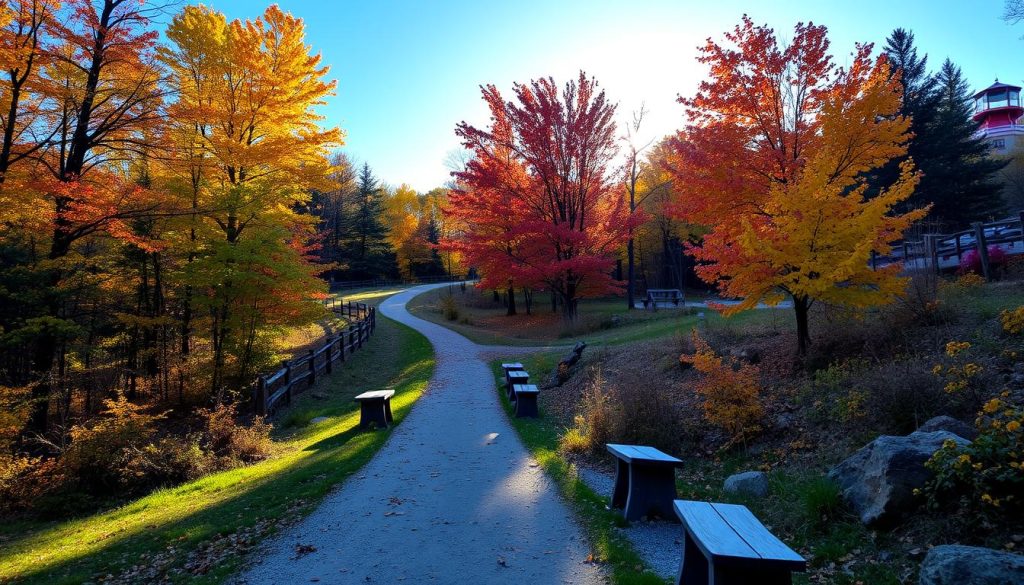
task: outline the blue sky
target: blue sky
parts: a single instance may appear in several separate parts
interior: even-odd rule
[[[674,102],[678,94],[690,95],[706,71],[695,61],[696,47],[709,37],[719,38],[747,12],[759,23],[769,23],[785,38],[795,22],[808,21],[827,25],[838,64],[845,63],[855,41],[875,42],[879,48],[894,27],[910,28],[934,68],[947,56],[959,64],[974,87],[986,87],[998,76],[1001,81],[1020,84],[1024,81],[1024,24],[1012,27],[1002,21],[1003,0],[861,0],[833,1],[637,0],[625,1],[579,0],[471,1],[383,0],[339,1],[279,0],[280,7],[306,20],[308,43],[322,55],[338,82],[337,94],[323,110],[328,124],[340,126],[347,133],[345,151],[360,161],[367,161],[383,181],[395,185],[404,182],[423,192],[448,180],[445,157],[459,146],[453,129],[461,119],[483,126],[488,120],[477,86],[492,82],[506,93],[514,82],[550,75],[562,82],[583,69],[596,77],[612,100],[618,102],[621,122],[643,103],[649,111],[645,131],[651,137],[666,135],[682,124],[682,107]],[[231,18],[254,18],[269,2],[249,0],[206,0]]]

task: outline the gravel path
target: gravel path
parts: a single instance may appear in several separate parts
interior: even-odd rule
[[[590,549],[569,508],[517,438],[498,402],[490,369],[480,356],[483,348],[447,328],[410,316],[404,304],[422,291],[445,284],[416,287],[383,301],[380,312],[423,333],[434,346],[438,366],[425,394],[366,467],[336,490],[308,517],[267,544],[255,556],[261,559],[238,578],[239,583],[391,583],[587,584],[607,582],[599,566],[586,562]]]

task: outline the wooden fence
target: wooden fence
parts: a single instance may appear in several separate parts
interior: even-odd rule
[[[309,350],[307,355],[295,359],[283,361],[280,369],[271,374],[259,376],[254,389],[254,402],[256,413],[262,415],[272,414],[281,403],[290,404],[292,396],[313,385],[321,374],[332,374],[335,362],[344,362],[349,356],[362,347],[364,342],[368,341],[375,329],[376,309],[363,303],[339,302],[335,299],[325,300],[325,306],[337,315],[349,319],[349,326],[328,339],[324,346],[316,350]]]
[[[896,262],[902,262],[906,270],[930,269],[939,272],[958,268],[966,254],[973,250],[978,254],[983,274],[988,279],[992,279],[992,272],[989,261],[988,252],[990,247],[998,247],[1008,255],[1017,255],[1024,254],[1024,210],[1016,217],[988,223],[976,223],[968,230],[947,234],[923,234],[919,240],[906,240],[895,244],[892,252],[889,256],[872,255],[871,262],[873,268],[884,266]]]

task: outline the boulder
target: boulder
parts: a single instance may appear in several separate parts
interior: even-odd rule
[[[918,428],[916,432],[923,432],[946,431],[970,440],[974,440],[977,436],[977,430],[970,425],[952,417],[943,415],[930,419]]]
[[[941,545],[931,549],[922,563],[918,585],[1011,585],[1024,583],[1024,556],[991,549],[959,545]]]
[[[329,417],[321,416],[319,416],[312,419],[311,419],[309,424],[318,424],[325,421],[329,420]]]
[[[750,471],[729,476],[725,481],[723,490],[727,493],[760,498],[767,496],[769,489],[767,477],[765,473],[758,471]]]
[[[915,508],[917,503],[912,490],[923,487],[933,474],[923,464],[949,439],[961,445],[968,445],[970,441],[948,431],[929,432],[915,432],[908,436],[880,436],[831,470],[828,475],[840,488],[843,498],[858,515],[865,525],[887,524],[898,519],[901,514]]]

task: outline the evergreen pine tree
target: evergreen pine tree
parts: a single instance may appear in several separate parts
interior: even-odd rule
[[[905,202],[903,211],[932,204],[929,217],[943,224],[945,228],[958,228],[999,213],[1001,209],[999,193],[1001,189],[996,173],[1006,164],[989,156],[987,145],[974,135],[977,127],[971,118],[970,98],[967,86],[958,69],[947,59],[938,75],[929,75],[927,67],[927,56],[918,56],[913,33],[898,27],[887,39],[884,50],[892,66],[893,75],[898,75],[903,86],[903,103],[900,114],[911,118],[912,138],[908,147],[908,154],[923,175],[914,195]],[[877,190],[891,184],[898,178],[900,159],[891,162],[876,173],[872,181]]]
[[[358,175],[354,215],[351,219],[351,229],[344,247],[349,267],[347,277],[356,280],[372,278],[392,278],[398,273],[394,255],[387,240],[388,231],[383,221],[383,192],[379,182],[374,176],[368,164],[364,164]]]
[[[978,124],[972,120],[973,108],[969,85],[963,77],[960,69],[947,58],[936,76],[939,101],[931,135],[936,142],[945,146],[938,159],[925,170],[930,184],[934,186],[934,203],[933,214],[958,227],[963,227],[973,221],[984,221],[1000,217],[1003,211],[1003,203],[1001,197],[1002,186],[997,177],[1006,162],[991,156],[988,143],[976,134]]]

